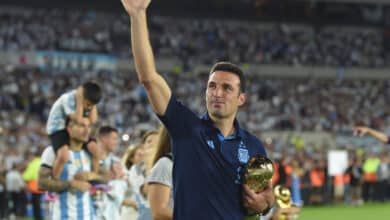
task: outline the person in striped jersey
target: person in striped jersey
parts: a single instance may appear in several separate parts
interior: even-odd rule
[[[110,126],[103,126],[99,128],[97,139],[97,144],[101,153],[100,158],[100,167],[109,173],[110,179],[106,186],[110,189],[105,192],[98,193],[101,196],[94,196],[97,220],[113,219],[114,220],[119,219],[121,207],[123,202],[125,198],[125,194],[128,187],[128,183],[125,177],[125,171],[120,159],[114,153],[118,146],[119,135],[117,129]]]
[[[89,139],[90,131],[90,121],[84,118],[81,122],[77,122],[70,120],[67,121],[66,128],[70,137],[69,154],[69,158],[62,171],[59,179],[52,178],[52,169],[55,159],[55,153],[53,148],[51,147],[46,148],[42,155],[42,162],[40,170],[38,183],[40,189],[58,193],[58,199],[54,201],[52,208],[52,219],[64,220],[68,219],[95,220],[96,218],[91,196],[89,190],[91,186],[90,181],[105,183],[108,181],[108,176],[103,174],[106,172],[92,173],[92,159],[90,155],[83,144]]]

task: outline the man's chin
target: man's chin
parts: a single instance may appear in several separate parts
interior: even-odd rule
[[[90,139],[86,138],[78,138],[74,140],[76,140],[76,141],[81,143],[85,143]]]
[[[214,111],[210,113],[211,116],[215,118],[224,118],[224,116],[221,112],[217,111]]]

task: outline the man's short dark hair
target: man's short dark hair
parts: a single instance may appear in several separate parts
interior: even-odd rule
[[[83,94],[84,98],[88,100],[94,104],[97,104],[100,100],[102,97],[102,92],[100,87],[97,83],[92,81],[88,81],[82,85],[83,89]]]
[[[222,62],[218,62],[211,68],[210,75],[217,71],[223,71],[232,73],[238,76],[240,80],[240,88],[241,92],[245,93],[246,87],[246,80],[243,71],[236,65],[232,63],[223,61]]]
[[[117,129],[110,126],[103,126],[99,128],[98,135],[100,137],[110,134],[112,132],[118,133],[118,130]]]

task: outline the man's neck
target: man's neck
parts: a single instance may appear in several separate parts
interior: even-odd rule
[[[70,140],[69,150],[70,148],[70,150],[74,150],[78,151],[82,150],[83,146],[83,142],[82,142],[75,140]]]
[[[210,116],[212,121],[213,121],[214,126],[218,128],[223,135],[225,137],[226,137],[234,133],[235,130],[234,125],[234,117],[228,118],[214,118],[211,116]]]
[[[98,142],[97,144],[99,149],[101,149],[101,156],[100,158],[104,160],[109,154],[110,153],[106,148],[101,142]]]

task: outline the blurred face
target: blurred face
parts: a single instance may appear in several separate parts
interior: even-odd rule
[[[101,138],[101,141],[105,147],[108,152],[114,152],[116,149],[118,145],[119,139],[118,133],[116,132],[112,132],[106,135]]]
[[[225,118],[234,117],[237,111],[239,106],[243,105],[245,101],[245,94],[240,92],[240,81],[239,76],[229,72],[217,71],[210,75],[207,86],[206,95],[206,103],[208,112],[211,117],[218,118],[220,119]]]
[[[138,149],[137,150],[134,155],[132,159],[132,163],[134,164],[138,164],[142,162],[144,159],[144,151],[142,147]]]
[[[158,139],[158,134],[151,134],[145,139],[145,143],[143,145],[144,150],[146,155],[150,154],[157,145]]]
[[[86,99],[84,99],[83,102],[83,108],[86,110],[91,110],[91,108],[92,108],[94,104],[90,101]]]
[[[123,168],[121,163],[117,162],[112,165],[112,170],[114,174],[115,178],[120,178],[124,176]]]
[[[89,119],[85,118],[83,118],[81,123],[77,123],[73,121],[68,124],[67,128],[69,134],[71,140],[72,139],[79,142],[87,142],[89,138],[91,129]]]

